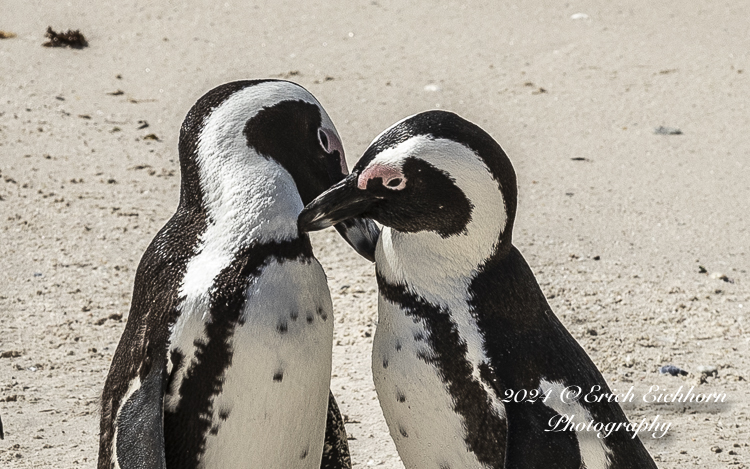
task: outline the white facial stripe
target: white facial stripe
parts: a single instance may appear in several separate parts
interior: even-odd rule
[[[582,461],[587,469],[607,469],[609,466],[609,456],[611,453],[610,449],[606,446],[605,439],[596,437],[596,432],[590,432],[585,430],[576,432],[581,454]],[[551,382],[543,379],[540,383],[540,387],[543,393],[549,396],[544,404],[556,411],[559,415],[575,416],[575,422],[583,422],[587,423],[592,420],[591,414],[582,406],[577,402],[563,401],[559,398],[565,391],[566,385],[559,382]]]
[[[273,160],[260,157],[248,147],[243,131],[246,123],[262,109],[283,101],[296,100],[307,102],[319,107],[323,121],[322,125],[329,130],[335,128],[330,120],[314,97],[301,87],[287,82],[267,82],[241,90],[233,95],[212,112],[206,121],[199,137],[197,161],[210,222],[217,222],[227,217],[242,217],[242,213],[258,216],[265,222],[253,227],[265,233],[246,233],[245,238],[257,234],[261,235],[260,241],[275,239],[289,239],[296,236],[296,226],[290,226],[287,220],[278,220],[277,213],[293,213],[294,217],[299,213],[295,206],[300,203],[295,184],[286,170]],[[238,234],[244,230],[242,226],[233,225],[229,231]]]

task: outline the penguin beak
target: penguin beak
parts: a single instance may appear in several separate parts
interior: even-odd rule
[[[334,225],[343,238],[361,255],[374,263],[374,254],[379,234],[379,229],[372,220],[360,217],[361,214],[367,211],[376,199],[363,190],[357,188],[357,176],[351,174],[333,186],[314,200],[303,209],[298,218],[298,226],[301,231],[305,232],[321,230]]]

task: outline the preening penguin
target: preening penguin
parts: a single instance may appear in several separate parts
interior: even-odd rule
[[[610,390],[591,359],[553,314],[529,266],[512,243],[512,231],[518,195],[514,170],[502,148],[482,129],[450,112],[428,111],[403,120],[376,137],[348,177],[308,204],[298,220],[303,231],[321,229],[355,216],[369,217],[384,225],[375,253],[379,298],[379,317],[373,345],[372,366],[377,393],[393,439],[407,468],[529,468],[612,469],[656,467],[639,439],[623,428],[606,438],[597,438],[596,432],[550,431],[561,417],[575,414],[583,421],[627,423],[627,418],[617,402],[560,402],[560,391],[567,386]],[[528,397],[520,402],[503,402],[508,395],[524,391]]]
[[[316,99],[301,86],[285,81],[238,81],[221,85],[200,98],[186,116],[180,134],[181,194],[177,211],[150,243],[137,269],[132,304],[128,321],[112,362],[103,393],[98,468],[349,468],[350,463],[343,424],[329,389],[333,324],[331,299],[324,272],[314,256],[308,236],[297,231],[297,217],[304,205],[348,173],[337,129]],[[336,227],[361,254],[372,258],[377,231],[373,223],[356,220]]]

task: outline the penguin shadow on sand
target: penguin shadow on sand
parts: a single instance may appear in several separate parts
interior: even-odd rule
[[[300,85],[278,80],[228,82],[208,92],[191,107],[180,130],[179,149],[181,189],[178,209],[149,245],[138,266],[129,318],[111,364],[103,391],[98,469],[171,468],[351,468],[345,428],[330,387],[333,328],[332,304],[324,271],[314,256],[308,235],[298,231],[297,218],[304,205],[348,174],[342,145],[334,125],[318,101]],[[352,219],[335,226],[343,237],[363,255],[372,259],[378,229],[372,222]]]
[[[552,312],[528,264],[512,243],[512,229],[516,213],[517,195],[515,171],[501,146],[479,127],[450,112],[429,111],[401,120],[374,139],[348,176],[310,203],[298,217],[301,231],[318,230],[355,217],[369,217],[384,225],[375,252],[377,282],[379,287],[378,323],[373,343],[372,370],[380,405],[402,461],[408,469],[529,468],[599,469],[656,468],[655,464],[634,431],[626,427],[628,419],[617,402],[570,399],[569,389],[599,390],[600,395],[611,391],[595,364]],[[608,426],[614,430],[605,437],[595,430]]]

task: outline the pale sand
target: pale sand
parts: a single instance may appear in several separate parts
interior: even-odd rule
[[[542,2],[496,3],[354,1],[314,2],[268,1],[252,7],[236,2],[195,1],[191,7],[166,6],[161,2],[0,1],[0,29],[19,36],[0,40],[0,260],[0,352],[20,351],[21,357],[0,358],[0,408],[6,435],[0,446],[2,467],[95,467],[98,429],[98,397],[128,310],[134,272],[143,250],[177,205],[179,172],[176,162],[177,131],[187,110],[202,93],[223,82],[245,78],[286,77],[299,82],[319,98],[338,127],[351,165],[378,132],[407,115],[431,108],[451,109],[486,129],[504,146],[516,167],[520,198],[514,241],[530,262],[553,308],[615,388],[661,386],[669,390],[699,384],[698,365],[718,366],[718,375],[696,389],[727,394],[723,406],[629,403],[624,408],[633,421],[657,416],[673,425],[664,439],[642,438],[661,468],[747,466],[750,362],[748,332],[750,248],[750,93],[750,2],[705,6],[700,2]],[[356,466],[402,467],[383,421],[369,372],[371,336],[376,320],[376,288],[372,269],[330,230],[313,237],[317,255],[327,269],[336,312],[333,389],[346,416]],[[91,46],[82,50],[41,48],[47,25],[57,30],[81,29]],[[661,376],[655,370],[670,363],[692,372],[685,378]],[[659,125],[682,129],[683,135],[654,135]],[[718,271],[734,283],[710,277]],[[152,132],[160,141],[142,140]]]

